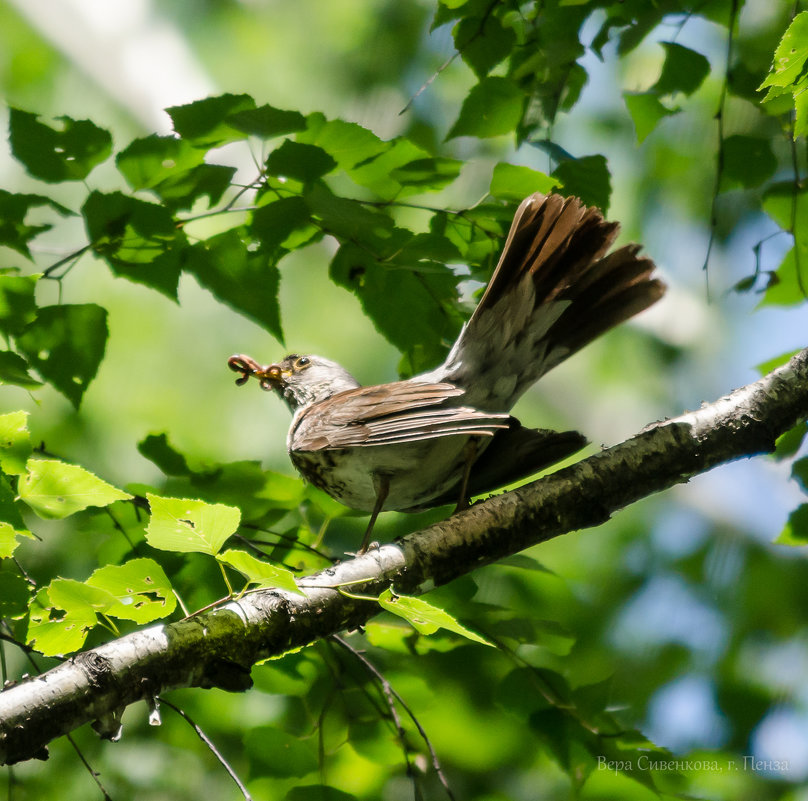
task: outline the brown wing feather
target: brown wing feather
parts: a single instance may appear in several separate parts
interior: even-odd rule
[[[434,408],[463,394],[463,390],[446,383],[397,382],[393,392],[390,385],[362,387],[345,391],[306,408],[296,419],[291,434],[290,448],[295,451],[305,451],[398,443],[458,435],[492,436],[498,430],[509,426],[510,415],[482,412],[469,407],[450,405]]]

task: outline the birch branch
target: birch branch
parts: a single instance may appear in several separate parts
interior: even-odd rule
[[[90,721],[102,737],[118,739],[122,710],[137,700],[152,700],[167,690],[183,687],[216,687],[239,692],[251,687],[250,670],[255,662],[362,624],[381,611],[377,603],[341,594],[339,586],[349,585],[352,594],[377,595],[392,584],[401,592],[417,594],[531,546],[568,532],[599,525],[621,508],[726,462],[772,451],[777,438],[808,416],[808,347],[772,373],[697,410],[650,426],[628,440],[516,490],[499,495],[421,531],[300,580],[305,596],[273,589],[250,593],[213,610],[176,623],[155,625],[74,656],[41,676],[30,678],[0,691],[0,765],[47,756],[46,743]]]

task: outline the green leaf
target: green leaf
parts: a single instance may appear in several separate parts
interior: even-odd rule
[[[361,243],[372,250],[382,251],[393,237],[394,221],[384,213],[368,208],[359,202],[336,196],[324,184],[316,184],[306,190],[305,199],[311,212],[323,222],[323,226],[327,232],[341,239],[345,239]]]
[[[422,158],[414,160],[390,171],[390,177],[403,186],[414,187],[424,190],[436,191],[441,189],[457,178],[464,164],[461,160],[442,157],[438,158]]]
[[[777,168],[777,160],[771,148],[771,142],[767,139],[736,134],[728,137],[723,141],[724,161],[724,174],[728,179],[739,182],[743,187],[750,188],[759,186],[771,177]]]
[[[293,573],[287,569],[261,560],[242,550],[234,549],[228,549],[216,557],[219,561],[228,565],[244,575],[247,579],[249,584],[254,584],[260,587],[278,588],[302,595],[306,595],[297,585]]]
[[[255,210],[250,225],[251,232],[260,242],[266,253],[284,255],[290,248],[289,238],[297,232],[305,232],[302,238],[307,241],[319,231],[312,223],[310,211],[304,199],[298,196],[294,196],[280,199],[262,206]]]
[[[30,436],[27,425],[28,413],[23,410],[0,415],[0,466],[3,472],[10,475],[23,475],[26,471],[26,464],[32,451]]]
[[[153,188],[168,178],[187,171],[203,163],[204,159],[204,152],[192,146],[188,141],[171,136],[160,136],[155,134],[144,138],[136,139],[126,148],[117,155],[116,160],[117,167],[134,190]]]
[[[229,114],[226,118],[228,125],[246,134],[268,139],[278,136],[304,130],[306,125],[306,118],[297,111],[291,111],[281,110],[268,105],[255,108],[249,108]]]
[[[177,602],[170,582],[160,565],[151,559],[139,558],[128,561],[122,565],[109,565],[98,569],[84,582],[87,586],[104,591],[114,598],[114,602],[104,609],[104,614],[121,619],[131,620],[139,624],[148,623],[168,616],[174,611]]]
[[[785,526],[774,542],[777,544],[793,546],[805,546],[808,542],[808,503],[799,506],[791,513]]]
[[[7,384],[19,386],[31,390],[43,386],[43,382],[34,379],[28,372],[28,365],[26,361],[17,354],[11,351],[0,351],[0,385]]]
[[[560,180],[564,188],[564,194],[578,196],[585,204],[596,206],[606,215],[610,201],[611,187],[610,175],[605,157],[601,155],[594,155],[560,162],[551,175]]]
[[[795,16],[784,34],[775,51],[770,73],[766,77],[760,88],[773,87],[789,88],[802,81],[805,74],[805,66],[808,61],[808,12],[804,11]]]
[[[27,610],[31,595],[31,589],[29,583],[21,573],[19,567],[10,560],[5,560],[0,563],[0,618],[13,619],[23,617]],[[0,551],[2,551],[2,532],[0,528]]]
[[[71,215],[71,211],[53,200],[44,196],[32,194],[14,194],[0,188],[0,245],[4,245],[14,250],[27,258],[31,259],[28,243],[38,235],[52,228],[50,224],[29,225],[25,224],[25,218],[31,208],[47,206],[64,216]]]
[[[40,308],[36,319],[26,327],[16,340],[18,348],[42,377],[68,398],[75,407],[79,407],[83,395],[96,373],[104,355],[108,333],[106,310],[94,304],[50,306]]]
[[[473,70],[478,79],[484,78],[492,68],[510,54],[516,42],[516,36],[512,28],[503,26],[501,20],[494,14],[489,13],[484,16],[465,16],[458,22],[453,31],[455,46],[463,59]]]
[[[221,504],[211,504],[194,499],[163,498],[149,493],[147,497],[151,511],[150,521],[146,529],[146,538],[150,545],[159,549],[181,552],[197,552],[213,555],[217,554],[226,540],[237,531],[241,518],[239,509]]]
[[[396,269],[375,259],[364,249],[352,244],[344,244],[336,253],[330,265],[330,274],[334,282],[355,292],[365,312],[380,332],[393,344],[413,359],[413,370],[436,365],[446,354],[446,343],[455,339],[462,323],[459,313],[454,306],[457,296],[455,275],[443,265],[433,265],[428,273],[416,273],[409,269]]]
[[[463,626],[448,613],[419,598],[397,594],[388,588],[378,598],[379,604],[385,609],[405,619],[421,634],[432,634],[440,628],[446,629],[479,643],[491,645],[488,641]]]
[[[291,788],[284,798],[284,801],[357,801],[358,796],[346,792],[331,786],[320,784],[310,784]]]
[[[489,192],[492,196],[503,199],[519,201],[536,192],[548,194],[559,186],[559,180],[527,167],[500,162],[494,166]]]
[[[35,287],[41,274],[22,276],[0,274],[0,331],[6,334],[16,335],[28,324],[33,321],[36,316],[37,307],[35,299]]]
[[[805,69],[808,58],[808,12],[804,11],[795,16],[784,35],[775,52],[771,71],[759,88],[769,90],[762,102],[778,106],[784,94],[789,93],[793,96],[793,104],[796,111],[794,126],[794,137],[802,136],[808,133],[808,74]]]
[[[321,147],[285,140],[282,145],[271,153],[266,161],[267,172],[271,175],[296,179],[303,183],[310,183],[335,169],[338,163],[325,151]]]
[[[110,595],[101,590],[90,588],[77,581],[62,579],[56,579],[38,593],[31,608],[27,633],[27,643],[45,655],[52,656],[65,655],[81,648],[89,631],[97,624],[97,609],[102,610],[115,600]]]
[[[702,54],[674,42],[661,42],[662,47],[666,50],[662,72],[659,79],[651,91],[659,95],[663,95],[679,92],[690,95],[699,87],[710,72],[710,65],[708,59]]]
[[[808,457],[804,457],[794,462],[792,466],[792,476],[799,484],[803,492],[808,493]],[[804,428],[804,423],[802,427]]]
[[[246,133],[229,124],[228,117],[242,111],[255,109],[255,101],[248,95],[225,94],[220,96],[207,98],[184,105],[167,108],[166,111],[172,119],[174,130],[183,138],[198,147],[207,149],[246,138]]]
[[[205,153],[181,138],[153,136],[135,140],[116,157],[118,168],[133,189],[151,189],[172,209],[190,209],[199,197],[208,196],[209,206],[217,203],[231,183],[235,168],[203,163]]]
[[[341,169],[349,170],[379,155],[391,147],[390,143],[383,141],[371,131],[357,124],[340,120],[327,121],[321,114],[311,114],[307,120],[307,130],[297,135],[298,142],[318,146],[334,159]]]
[[[191,471],[184,456],[171,446],[165,433],[157,435],[151,434],[137,444],[137,449],[143,456],[151,461],[167,475],[172,476],[185,476],[190,475]]]
[[[34,537],[26,528],[16,502],[15,494],[5,476],[0,476],[0,559],[10,557],[19,544],[18,537],[24,536],[30,538]]]
[[[278,777],[302,777],[317,770],[318,763],[315,749],[310,739],[303,740],[271,726],[259,726],[248,731],[244,739],[245,749],[251,765],[251,774],[256,775],[266,775]]]
[[[83,180],[95,166],[108,158],[112,151],[112,139],[109,132],[86,120],[74,120],[66,116],[57,118],[61,124],[61,129],[52,128],[39,121],[37,115],[11,107],[10,111],[9,132],[12,152],[16,159],[21,162],[32,176],[51,183],[72,180]]]
[[[677,111],[666,107],[653,92],[637,93],[623,92],[624,101],[634,124],[638,143],[642,143],[662,119],[677,113]]]
[[[184,268],[196,277],[200,283],[221,301],[260,325],[279,341],[283,341],[278,300],[279,272],[276,265],[278,254],[269,254],[264,251],[254,252],[248,251],[245,240],[250,238],[243,229],[231,229],[208,239],[189,248]]]
[[[461,136],[472,136],[484,138],[507,134],[516,130],[522,118],[524,95],[512,81],[503,77],[486,77],[471,89],[464,101],[459,115],[446,137],[447,140]]]
[[[774,452],[772,456],[779,460],[792,458],[799,450],[808,432],[808,423],[802,422],[777,438]]]
[[[160,204],[151,203],[117,192],[109,193],[91,192],[82,208],[88,234],[94,251],[106,261],[115,274],[156,289],[173,300],[177,300],[177,288],[186,239],[169,210]]]
[[[208,200],[207,205],[212,206],[216,205],[230,186],[237,168],[208,164],[201,164],[186,172],[178,174],[165,179],[153,189],[168,207],[174,210],[183,209],[190,210],[198,199],[206,196]]]
[[[805,301],[808,290],[808,226],[799,223],[808,218],[808,193],[804,190],[795,193],[793,186],[790,182],[786,184],[777,184],[767,191],[763,200],[763,209],[773,220],[785,230],[791,230],[793,222],[797,224],[794,230],[794,246],[786,254],[776,272],[776,276],[767,289],[760,305],[794,305]]]
[[[61,519],[91,506],[104,507],[116,501],[133,498],[130,494],[118,489],[81,467],[54,460],[36,459],[32,458],[27,461],[27,473],[20,481],[18,490],[20,498],[24,501],[43,519]]]

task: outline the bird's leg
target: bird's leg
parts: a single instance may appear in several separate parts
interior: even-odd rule
[[[458,500],[455,508],[453,514],[468,508],[469,504],[467,493],[471,470],[476,458],[478,449],[478,439],[473,437],[468,440],[463,449],[465,459],[465,463]]]
[[[364,554],[368,548],[371,534],[378,516],[388,496],[390,483],[390,475],[383,473],[373,473],[373,482],[376,495],[375,503],[359,550],[356,555]]]

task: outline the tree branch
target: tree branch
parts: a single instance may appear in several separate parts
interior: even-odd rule
[[[377,603],[341,594],[339,585],[350,584],[351,591],[373,596],[393,584],[402,592],[417,593],[563,533],[602,524],[614,511],[726,462],[773,450],[776,438],[808,416],[808,347],[772,373],[698,410],[648,427],[631,439],[512,492],[505,493],[403,539],[300,580],[305,596],[278,590],[256,591],[209,612],[172,624],[155,625],[77,655],[39,677],[31,678],[0,692],[0,765],[45,756],[47,742],[89,721],[101,735],[114,740],[120,733],[120,716],[127,705],[179,687],[219,687],[233,691],[251,687],[250,668],[256,661],[360,625],[381,611]]]

